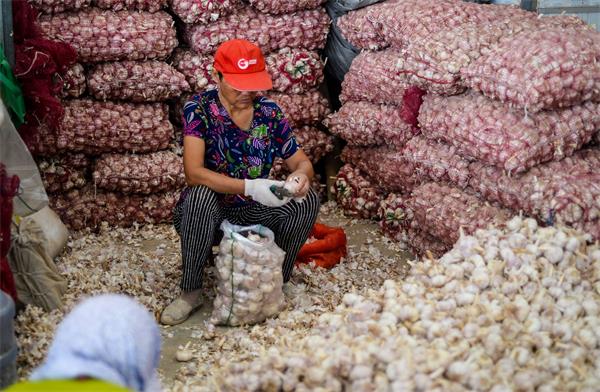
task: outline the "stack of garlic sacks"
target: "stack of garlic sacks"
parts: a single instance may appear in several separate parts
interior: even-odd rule
[[[389,236],[405,243],[418,255],[428,251],[438,255],[447,251],[458,238],[460,228],[469,233],[520,212],[545,224],[561,223],[585,231],[600,240],[600,189],[599,185],[600,150],[590,144],[600,129],[599,83],[600,71],[595,60],[600,54],[600,35],[578,18],[567,16],[544,17],[510,6],[472,4],[456,0],[406,0],[384,2],[351,12],[336,21],[346,39],[363,51],[354,60],[342,84],[341,109],[326,120],[330,130],[348,142],[341,158],[347,163],[340,171],[336,182],[337,200],[352,215],[375,219]]]
[[[256,1],[247,4],[239,0],[87,0],[79,1],[29,0],[41,14],[39,22],[43,33],[52,39],[68,43],[77,50],[79,63],[63,76],[65,115],[57,135],[41,128],[35,142],[29,147],[38,160],[53,206],[72,229],[96,228],[104,221],[110,225],[129,226],[135,223],[157,223],[169,220],[180,190],[185,183],[180,153],[181,131],[173,127],[181,125],[181,104],[193,94],[211,88],[212,55],[220,43],[231,38],[246,38],[259,44],[265,53],[269,69],[274,78],[274,90],[269,94],[284,110],[296,130],[297,137],[314,163],[333,148],[332,137],[318,127],[329,112],[329,105],[316,89],[323,80],[323,65],[316,51],[324,46],[330,20],[318,0],[278,2]],[[277,162],[272,174],[280,179],[286,175],[283,162]]]
[[[314,165],[327,153],[333,149],[333,138],[321,129],[321,123],[330,112],[328,102],[317,89],[323,80],[323,64],[317,51],[324,47],[330,21],[322,5],[326,0],[277,1],[273,0],[252,0],[245,2],[238,0],[202,1],[196,0],[171,0],[171,7],[183,22],[184,40],[187,46],[176,49],[173,58],[173,66],[185,75],[194,93],[216,87],[211,75],[214,52],[222,42],[235,38],[248,40],[258,45],[265,56],[267,68],[273,79],[273,89],[266,95],[280,106],[294,128],[296,137]],[[288,173],[282,160],[275,161],[270,177],[284,180]],[[179,124],[182,105],[190,97],[186,94],[173,107],[173,121]],[[316,177],[313,185],[314,189],[323,191],[323,187]]]
[[[41,13],[39,22],[42,32],[50,38],[68,43],[77,51],[79,62],[65,76],[64,101],[65,114],[56,135],[40,129],[37,141],[30,148],[35,155],[44,157],[39,164],[49,192],[52,206],[72,229],[96,228],[103,222],[113,225],[128,226],[137,223],[156,223],[168,221],[184,181],[181,158],[167,150],[174,134],[166,101],[191,90],[183,75],[166,62],[178,43],[173,19],[165,10],[167,0],[88,0],[72,2],[58,2],[51,0],[31,0]]]
[[[400,281],[389,280],[361,295],[346,292],[341,303],[331,312],[323,313],[308,334],[301,339],[274,346],[254,360],[231,364],[214,377],[214,383],[221,391],[308,390],[349,391],[582,391],[596,391],[600,382],[600,250],[590,235],[561,226],[541,228],[534,219],[515,217],[497,227],[476,230],[473,235],[463,235],[452,250],[439,259],[426,258],[413,265],[408,275]]]

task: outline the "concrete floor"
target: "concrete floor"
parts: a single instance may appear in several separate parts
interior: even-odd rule
[[[174,379],[178,370],[182,367],[182,363],[177,361],[175,358],[178,347],[184,345],[191,340],[205,329],[204,322],[209,319],[212,308],[212,303],[205,303],[201,309],[194,314],[185,322],[177,326],[169,327],[163,327],[163,334],[166,338],[164,341],[160,366],[160,370],[165,386],[170,385]],[[398,252],[391,249],[382,242],[377,241],[371,242],[372,233],[378,229],[376,223],[367,221],[360,220],[352,221],[346,218],[332,215],[320,216],[319,221],[327,225],[344,228],[348,239],[348,248],[359,247],[367,243],[373,246],[380,252],[383,257],[396,257],[404,262],[412,257],[407,253],[398,254]]]

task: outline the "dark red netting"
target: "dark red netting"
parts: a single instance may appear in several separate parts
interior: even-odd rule
[[[62,105],[58,98],[62,85],[56,75],[64,72],[75,63],[77,56],[75,49],[64,43],[46,39],[42,34],[37,23],[37,12],[27,1],[13,1],[13,22],[14,28],[15,62],[14,73],[21,87],[25,101],[26,112],[25,123],[17,129],[27,144],[35,134],[40,126],[44,126],[53,131],[57,128],[64,113]]]
[[[19,178],[16,176],[8,176],[4,164],[0,163],[0,289],[8,294],[16,301],[17,295],[12,273],[8,263],[7,256],[11,243],[11,224],[13,205],[13,199],[18,190],[19,184]]]
[[[420,108],[423,102],[423,96],[427,93],[420,88],[416,86],[412,86],[405,90],[402,101],[400,116],[404,121],[412,126],[415,131],[418,129],[418,117]]]

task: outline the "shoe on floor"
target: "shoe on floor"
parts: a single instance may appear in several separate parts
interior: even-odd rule
[[[163,310],[160,319],[161,324],[166,325],[177,325],[183,322],[197,309],[201,306],[201,302],[199,298],[194,306],[191,305],[186,301],[181,298],[177,298]]]

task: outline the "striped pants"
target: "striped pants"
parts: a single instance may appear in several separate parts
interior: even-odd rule
[[[275,235],[275,242],[286,254],[283,266],[284,283],[290,279],[296,257],[300,249],[305,242],[316,220],[319,210],[320,203],[317,194],[311,189],[303,203],[298,203],[293,200],[281,207],[268,207],[258,203],[240,207],[224,207],[219,201],[215,192],[204,186],[190,187],[184,200],[175,207],[174,216],[174,226],[181,239],[183,270],[181,285],[182,291],[191,291],[201,287],[204,269],[208,261],[217,232],[222,221],[226,219],[236,225],[247,225],[260,224],[272,230]]]

